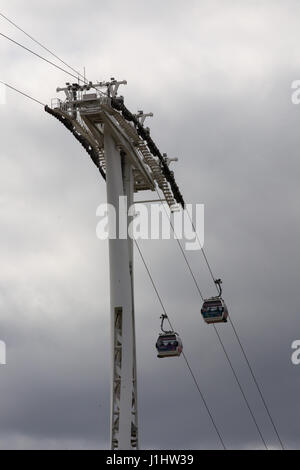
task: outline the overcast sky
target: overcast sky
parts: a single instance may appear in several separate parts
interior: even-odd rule
[[[291,364],[291,343],[300,338],[299,297],[299,181],[300,107],[291,103],[291,81],[300,78],[300,3],[296,0],[188,0],[141,1],[63,0],[2,0],[0,11],[77,69],[86,69],[89,80],[126,79],[129,85],[121,90],[130,111],[152,111],[155,117],[147,123],[160,150],[180,159],[174,168],[176,179],[187,203],[205,203],[205,247],[216,276],[223,278],[226,302],[286,448],[300,449],[300,368]],[[38,105],[8,90],[5,105],[0,105],[1,139],[0,166],[0,339],[7,343],[7,366],[0,366],[0,449],[109,449],[110,336],[108,244],[96,238],[96,207],[106,200],[105,185],[86,153],[70,133]],[[154,346],[158,334],[161,309],[140,259],[136,253],[135,276],[140,442],[142,448],[219,449],[220,444],[183,359],[157,360]],[[228,448],[262,448],[262,444],[213,329],[200,318],[201,301],[175,241],[143,241],[141,246],[171,319],[181,335],[185,351]],[[0,37],[1,79],[50,105],[57,86],[63,86],[70,77]],[[278,449],[278,442],[229,324],[218,327],[269,447]],[[216,293],[200,253],[187,254],[200,285],[207,297]],[[52,58],[1,18],[0,31],[47,57]]]

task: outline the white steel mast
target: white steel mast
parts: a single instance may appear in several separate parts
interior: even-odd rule
[[[133,247],[131,238],[119,239],[118,234],[116,239],[109,239],[110,283],[111,321],[112,345],[111,418],[111,441],[113,449],[125,449],[138,448],[137,403],[136,378],[136,363],[134,321],[133,274]],[[117,215],[117,222],[116,233],[119,234],[119,224],[123,222],[118,219],[120,213],[128,228],[127,203],[124,197],[128,198],[128,202],[133,200],[133,181],[132,166],[125,156],[121,156],[120,151],[108,129],[104,134],[104,147],[106,163],[107,202],[113,206]],[[109,226],[113,226],[115,220],[110,220],[110,216],[115,214],[109,214]]]
[[[138,433],[137,382],[135,331],[134,297],[133,240],[128,236],[128,228],[130,221],[127,208],[132,206],[135,192],[160,188],[171,210],[177,210],[178,204],[185,205],[171,171],[168,167],[170,160],[161,155],[151,138],[148,129],[143,127],[146,118],[153,113],[144,114],[142,110],[133,116],[124,105],[124,99],[116,96],[119,86],[128,82],[111,79],[111,82],[90,83],[83,85],[66,83],[66,87],[56,89],[65,93],[65,100],[53,99],[50,107],[46,106],[45,110],[59,120],[83,146],[106,181],[107,193],[107,203],[113,205],[117,217],[116,238],[109,238],[110,281],[111,326],[111,352],[112,362],[111,385],[111,449],[130,450],[139,448]],[[109,230],[113,225],[112,215],[108,212]],[[119,234],[119,225],[126,233]]]

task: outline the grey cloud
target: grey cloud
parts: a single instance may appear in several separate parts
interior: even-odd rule
[[[298,127],[300,108],[290,103],[290,84],[299,77],[297,2],[229,2],[216,1],[192,2],[188,9],[179,2],[108,2],[28,1],[24,6],[14,1],[4,2],[2,11],[76,67],[86,66],[89,77],[100,80],[115,76],[128,79],[128,86],[122,90],[129,108],[151,110],[156,115],[148,124],[160,149],[180,158],[174,173],[187,201],[205,203],[205,246],[215,274],[223,277],[225,298],[287,448],[299,448],[299,369],[291,364],[291,342],[300,337],[298,298],[299,282],[299,158]],[[8,366],[1,367],[0,448],[108,448],[110,355],[108,259],[107,244],[96,240],[96,207],[107,198],[104,184],[88,157],[68,133],[35,104],[9,91],[7,105],[0,107],[2,137],[0,163],[0,300],[1,320],[0,337],[8,344]],[[154,348],[161,310],[141,261],[136,253],[136,295],[140,430],[142,448],[218,448],[218,441],[202,403],[182,360],[157,361]],[[141,242],[141,246],[174,325],[182,336],[185,350],[229,448],[256,448],[262,446],[213,331],[200,318],[201,302],[175,242]],[[0,47],[3,64],[1,78],[47,102],[54,96],[56,87],[69,80],[67,76],[1,40]],[[270,447],[279,446],[230,328],[226,325],[219,328]],[[205,296],[215,293],[200,253],[187,254]],[[29,45],[28,40],[1,21],[1,29]]]

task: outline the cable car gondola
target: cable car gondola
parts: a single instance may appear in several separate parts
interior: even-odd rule
[[[158,358],[171,357],[179,357],[181,354],[183,348],[181,339],[177,333],[172,331],[164,331],[163,326],[164,320],[167,319],[167,315],[162,315],[161,327],[162,333],[160,333],[158,339],[156,343],[157,355]]]
[[[202,316],[207,324],[216,323],[227,322],[228,314],[228,310],[226,305],[222,297],[222,290],[221,285],[222,281],[219,279],[215,281],[215,282],[218,287],[219,291],[219,295],[205,300],[204,301],[201,311]]]

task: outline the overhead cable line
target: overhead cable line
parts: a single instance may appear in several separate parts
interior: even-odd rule
[[[216,333],[218,337],[223,350],[226,357],[228,361],[235,378],[239,388],[247,406],[256,428],[258,432],[266,450],[268,450],[268,447],[260,429],[260,428],[253,412],[251,408],[242,386],[240,382],[236,372],[233,366],[229,356],[223,342],[217,329],[215,325],[213,325]]]
[[[82,81],[85,85],[88,81],[83,75],[76,71],[76,72],[79,76],[75,75],[67,70],[65,68],[61,67],[48,59],[37,53],[32,50],[24,45],[13,39],[3,33],[0,32],[0,35],[6,39],[30,53],[44,61],[49,64],[55,67],[59,70],[65,73],[74,78],[79,82]],[[94,86],[91,85],[91,88],[93,88],[101,94],[104,95],[106,94]],[[68,65],[66,65],[70,68],[73,68]],[[30,37],[30,35],[26,33],[29,37]],[[80,78],[80,76],[82,77],[84,78]]]
[[[249,411],[255,426],[261,438],[265,448],[268,450],[268,448],[264,439],[263,436],[250,405],[245,393],[236,373],[231,360],[227,352],[224,344],[219,334],[215,325],[214,324],[214,329],[217,335],[219,341],[224,352],[230,367],[233,373],[238,386],[241,392],[247,407]],[[156,187],[156,192],[163,206],[167,216],[175,238],[179,247],[184,258],[190,273],[191,273],[195,286],[202,300],[204,301],[204,298],[190,264],[185,253],[183,248],[176,234],[174,226],[159,193],[158,189]],[[200,242],[198,238],[199,244]]]
[[[260,396],[265,409],[268,415],[273,428],[276,435],[280,444],[281,450],[285,450],[285,447],[281,438],[279,434],[279,432],[275,423],[265,399],[260,386],[257,380],[252,367],[248,358],[245,350],[242,344],[234,324],[230,315],[229,316],[229,321],[231,325],[242,352],[257,389]]]
[[[182,352],[183,357],[198,391],[202,400],[216,432],[218,436],[224,450],[226,450],[226,447],[224,441],[218,428],[215,421],[211,411],[201,390],[198,382],[195,376],[187,358],[184,352]],[[141,250],[139,245],[135,239],[134,241],[139,253],[141,258],[149,277],[163,311],[167,319],[172,330],[174,329],[168,315],[162,300],[150,271]]]
[[[77,70],[64,61],[58,56],[44,45],[28,33],[13,21],[6,16],[2,13],[0,11],[0,16],[3,18],[23,33],[33,41],[49,53],[67,67],[74,72],[79,76],[81,76],[86,82],[86,78]]]
[[[55,67],[61,71],[71,76],[77,80],[84,81],[78,77],[67,70],[61,67],[48,59],[33,51],[27,47],[11,38],[8,36],[0,32],[0,35],[13,43],[18,46],[34,55],[42,60]]]
[[[253,380],[261,399],[272,426],[275,433],[279,442],[281,449],[285,450],[283,442],[279,434],[279,432],[275,423],[265,399],[260,385],[259,384],[253,369],[251,365],[245,350],[243,346],[231,316],[229,315],[228,317],[235,336],[239,345],[247,365]],[[196,236],[206,263],[209,271],[213,280],[214,284],[217,288],[215,281],[215,277],[214,275],[206,254],[203,247],[200,242],[199,237],[190,214],[186,208],[186,210],[189,218],[193,229]]]
[[[169,220],[169,222],[175,237],[178,245],[184,258],[194,282],[198,292],[202,300],[204,301],[204,297],[196,279],[192,269],[186,255],[182,246],[179,240],[176,235],[174,226],[169,216],[165,207],[162,199],[157,188],[156,187],[156,192],[165,210],[167,216]]]
[[[0,83],[22,95],[39,104],[43,106],[44,108],[45,104],[30,95],[25,93],[14,87],[13,86],[6,83],[0,80]]]

